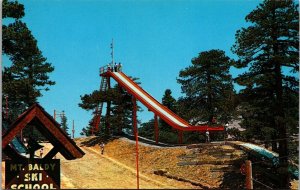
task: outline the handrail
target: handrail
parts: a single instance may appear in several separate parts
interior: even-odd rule
[[[100,67],[99,71],[100,75],[104,74],[109,71],[114,72],[115,66],[112,64],[110,63],[105,66]],[[117,66],[117,72],[121,71],[122,69],[122,65],[120,65],[120,62]]]
[[[111,67],[109,63],[108,65],[100,67],[99,71],[100,73],[100,75],[106,73],[107,71],[111,71]]]

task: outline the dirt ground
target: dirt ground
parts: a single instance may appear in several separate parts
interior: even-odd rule
[[[61,159],[61,188],[64,189],[137,189],[137,184],[136,171],[135,167],[131,167],[124,164],[105,154],[101,155],[99,146],[92,147],[80,146],[81,149],[86,153],[83,158],[74,160],[66,160],[59,154],[55,157]],[[198,188],[191,185],[191,184],[155,175],[148,175],[140,171],[139,176],[139,188],[148,189],[175,189]],[[4,175],[5,167],[4,161],[2,164],[2,188],[4,188],[5,174]],[[44,147],[44,153],[46,154],[52,147],[52,145],[47,143],[43,143]]]
[[[139,142],[139,169],[142,174],[157,181],[168,184],[169,180],[171,186],[161,187],[164,188],[191,188],[195,189],[208,188],[227,188],[232,182],[224,183],[225,172],[223,170],[229,169],[238,170],[233,172],[239,172],[238,168],[232,168],[231,163],[232,162],[241,158],[243,154],[243,152],[226,145],[218,144],[206,144],[202,147],[194,149],[188,149],[185,147],[174,147],[164,148],[146,144]],[[136,163],[135,142],[127,139],[128,138],[119,138],[106,142],[104,157],[114,160],[132,169],[135,174]],[[93,137],[82,139],[78,139],[75,141],[85,149],[82,150],[92,150],[100,153],[100,149],[99,145],[101,140]],[[166,175],[161,176],[153,174],[157,171],[163,171]],[[226,155],[229,150],[230,157]],[[182,181],[187,181],[187,183],[183,183]],[[225,163],[229,161],[229,165]],[[240,181],[237,177],[236,181]]]
[[[179,147],[165,148],[139,143],[139,188],[144,189],[191,189],[214,188],[225,188],[239,180],[241,176],[238,169],[226,164],[229,161],[235,161],[244,156],[242,152],[226,145],[212,145],[200,147],[193,149],[188,149],[185,147]],[[61,189],[137,189],[135,142],[124,138],[116,139],[106,142],[104,155],[101,155],[99,144],[101,140],[98,138],[90,137],[75,139],[76,144],[85,152],[83,158],[72,160],[66,160],[59,154],[55,157],[61,159]],[[231,170],[237,179],[226,178],[226,173],[223,168]],[[168,177],[154,174],[154,172],[160,170],[166,172],[169,176],[177,178],[172,180]],[[45,149],[45,154],[52,148],[52,144],[44,143]],[[2,162],[2,189],[4,186],[4,162]],[[292,181],[292,189],[297,189],[298,185],[298,181]],[[200,162],[203,164],[193,165],[189,164],[195,162]],[[190,182],[182,182],[183,178]],[[221,160],[223,163],[216,163]],[[223,183],[228,180],[228,184]]]
[[[95,148],[87,147],[81,147],[86,154],[82,159],[71,161],[61,160],[61,172],[63,175],[62,181],[66,181],[69,183],[63,183],[61,188],[82,188],[86,189],[105,188],[105,189],[110,188],[119,188],[123,189],[127,188],[134,189],[137,187],[137,183],[136,172],[135,168],[130,167],[123,164],[112,158],[105,155],[104,156],[100,154],[100,151]],[[174,180],[160,180],[156,178],[150,177],[141,172],[140,174],[139,185],[140,188],[147,188],[151,189],[158,188],[192,188],[189,184],[178,182]]]

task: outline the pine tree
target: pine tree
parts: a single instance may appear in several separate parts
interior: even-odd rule
[[[142,123],[140,128],[138,129],[139,131],[138,130],[139,136],[141,136],[149,139],[153,139],[155,138],[154,129],[154,119],[149,120],[148,122]]]
[[[113,94],[114,89],[109,89],[105,92],[97,90],[94,91],[90,94],[86,94],[82,96],[80,96],[81,100],[81,103],[78,104],[81,108],[87,111],[93,111],[93,117],[89,122],[88,126],[85,128],[83,128],[82,132],[87,136],[94,134],[94,131],[91,130],[93,130],[95,126],[94,127],[96,116],[96,109],[99,105],[100,103],[104,104],[102,103],[108,102],[113,100],[111,94]],[[109,136],[109,130],[108,126],[106,126],[104,131],[101,130],[101,126],[100,129],[100,133],[104,133],[103,132],[107,135],[105,136]],[[105,121],[105,123],[107,123],[107,119],[105,120],[102,119],[105,117],[107,117],[102,115],[100,117],[100,121]]]
[[[233,52],[239,56],[239,60],[236,65],[238,68],[248,67],[250,70],[240,75],[236,80],[240,85],[247,87],[242,92],[244,96],[244,101],[247,105],[246,109],[251,110],[253,114],[248,117],[247,125],[250,127],[254,125],[271,127],[275,129],[279,145],[280,169],[278,170],[280,174],[280,188],[289,188],[289,176],[287,171],[288,157],[287,132],[287,124],[288,113],[286,108],[285,99],[290,93],[297,97],[298,95],[298,78],[287,74],[287,70],[294,72],[298,72],[299,62],[298,64],[299,57],[298,53],[299,49],[299,20],[298,5],[291,0],[283,0],[279,1],[271,0],[266,0],[254,10],[246,16],[246,20],[251,25],[236,32],[236,42],[232,48]]]
[[[181,107],[184,103],[189,109],[189,114],[184,114],[190,118],[185,118],[194,123],[207,121],[212,123],[212,118],[216,118],[218,122],[224,123],[229,121],[231,118],[234,110],[233,101],[233,94],[234,94],[231,75],[229,73],[229,69],[233,61],[227,56],[226,56],[224,51],[218,50],[211,50],[209,51],[201,52],[198,57],[192,59],[192,65],[180,71],[178,81],[182,86],[182,92],[186,94],[186,97],[180,99]]]
[[[2,18],[4,19],[9,17],[14,19],[18,19],[22,18],[25,14],[24,10],[24,6],[16,1],[12,1],[4,0],[2,2]]]
[[[90,136],[91,135],[90,132],[90,126],[89,126],[82,128],[82,131],[80,133],[80,135],[85,136]]]
[[[177,103],[175,98],[172,95],[172,91],[170,89],[166,89],[164,94],[162,98],[162,105],[163,105],[172,111],[172,112],[177,113],[177,107],[176,103]],[[159,120],[160,125],[159,127],[160,131],[166,131],[171,132],[173,131],[171,126],[168,125],[164,120],[160,119]]]
[[[166,123],[163,119],[159,118],[159,141],[167,143],[176,143],[178,142],[177,137],[178,136],[177,133],[178,131],[174,129]],[[166,89],[164,94],[162,98],[162,105],[163,105],[172,111],[172,112],[177,113],[177,103],[176,99],[172,96],[172,92],[170,89]],[[154,125],[153,123],[152,130],[154,130]]]
[[[174,112],[176,112],[177,111],[176,100],[172,95],[172,91],[170,89],[166,89],[162,99],[162,104]]]
[[[69,131],[68,133],[69,128],[67,122],[67,118],[63,110],[61,117],[61,127],[65,133],[69,136],[70,136]]]
[[[49,90],[48,87],[56,83],[50,80],[48,74],[54,70],[50,63],[46,62],[46,58],[42,54],[37,45],[37,41],[31,33],[31,32],[27,27],[20,19],[25,15],[24,10],[24,6],[15,1],[12,2],[5,0],[2,2],[3,10],[3,18],[5,19],[9,18],[13,21],[8,24],[2,26],[2,48],[4,55],[8,56],[11,62],[11,66],[6,66],[2,72],[3,76],[3,95],[9,97],[10,112],[14,114],[13,119],[19,114],[23,112],[25,108],[37,101],[37,98],[42,96],[42,90]]]
[[[98,106],[100,102],[106,102],[104,101],[108,98],[106,93],[96,90],[89,94],[85,94],[80,96],[81,101],[82,102],[78,104],[78,106],[87,111],[95,110],[97,106]]]
[[[115,96],[112,103],[112,114],[110,122],[111,122],[115,134],[122,134],[122,130],[125,129],[132,129],[132,113],[133,107],[132,100],[132,96],[125,91],[121,86],[117,85],[115,87]]]

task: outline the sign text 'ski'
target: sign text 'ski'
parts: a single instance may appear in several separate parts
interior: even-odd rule
[[[38,159],[30,160],[30,159],[25,161],[19,162],[21,161],[17,161],[5,160],[5,188],[8,189],[60,189],[60,159],[44,160]]]

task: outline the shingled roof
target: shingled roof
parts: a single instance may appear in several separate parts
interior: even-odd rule
[[[43,136],[53,145],[53,149],[45,156],[46,159],[50,159],[58,152],[62,154],[66,159],[70,160],[80,158],[85,154],[67,134],[60,128],[60,124],[55,121],[53,117],[44,110],[44,108],[37,103],[35,103],[22,114],[10,125],[8,130],[2,136],[2,149],[4,150],[18,133],[28,125],[32,125],[36,127],[36,129],[40,131]]]

